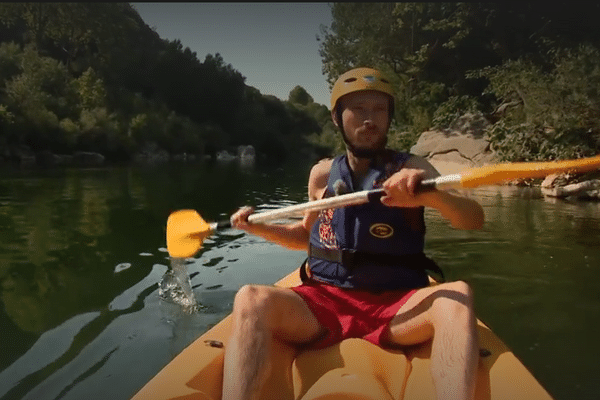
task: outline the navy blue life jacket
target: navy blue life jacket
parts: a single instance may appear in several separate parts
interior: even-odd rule
[[[425,227],[423,207],[415,208],[387,207],[378,200],[365,204],[321,211],[317,220],[311,229],[308,262],[309,273],[312,278],[341,287],[363,289],[378,291],[426,287],[429,283],[426,270],[432,270],[443,276],[438,266],[424,254],[424,243]],[[324,197],[329,197],[339,193],[341,188],[346,192],[369,190],[380,186],[390,176],[401,169],[411,154],[389,151],[383,162],[377,163],[373,161],[360,187],[355,187],[346,155],[338,156],[333,160]]]

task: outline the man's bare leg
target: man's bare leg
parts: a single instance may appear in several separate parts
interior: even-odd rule
[[[400,309],[390,324],[387,340],[402,345],[410,345],[425,342],[433,337],[431,357],[431,373],[439,400],[469,400],[474,398],[478,358],[478,350],[476,320],[473,308],[472,292],[466,283],[458,281],[422,289],[413,295]]]
[[[320,334],[321,327],[302,298],[291,290],[276,287],[248,285],[241,288],[237,294],[234,303],[232,333],[226,348],[224,364],[223,400],[243,400],[258,399],[264,384],[272,373],[273,365],[274,348],[281,348],[282,344],[296,345],[307,342]]]

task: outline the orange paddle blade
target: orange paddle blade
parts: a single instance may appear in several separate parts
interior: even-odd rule
[[[484,185],[492,185],[517,179],[542,178],[554,173],[565,172],[581,173],[600,168],[600,155],[594,157],[571,160],[544,162],[532,162],[510,163],[491,165],[476,168],[463,172],[461,178],[461,186],[467,188],[472,188]]]
[[[200,215],[194,210],[179,210],[170,214],[167,221],[167,227],[166,231],[167,237],[167,249],[171,257],[180,258],[192,257],[201,247],[203,239],[212,233],[212,229],[210,225],[202,219]]]

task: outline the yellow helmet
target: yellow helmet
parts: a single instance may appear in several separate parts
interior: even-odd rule
[[[339,77],[335,83],[331,95],[331,110],[335,110],[337,104],[340,98],[345,95],[354,92],[372,90],[382,92],[389,95],[394,99],[394,92],[390,83],[380,71],[370,68],[356,68],[346,72]]]

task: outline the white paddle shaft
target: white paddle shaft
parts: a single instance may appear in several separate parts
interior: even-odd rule
[[[363,204],[381,198],[385,193],[383,189],[373,189],[340,195],[336,196],[304,203],[264,212],[253,214],[248,217],[249,223],[263,223],[277,219],[287,217],[301,212],[314,211],[318,211],[326,209],[333,209],[347,206]],[[435,189],[444,190],[452,188],[460,187],[461,174],[452,174],[422,181],[417,189],[418,192]]]
[[[369,196],[373,196],[373,191],[361,191],[359,192],[351,193],[295,205],[269,211],[253,214],[248,217],[248,221],[251,223],[263,223],[295,214],[301,212],[314,211],[318,211],[331,208],[338,208],[346,206],[363,204],[369,202]]]

